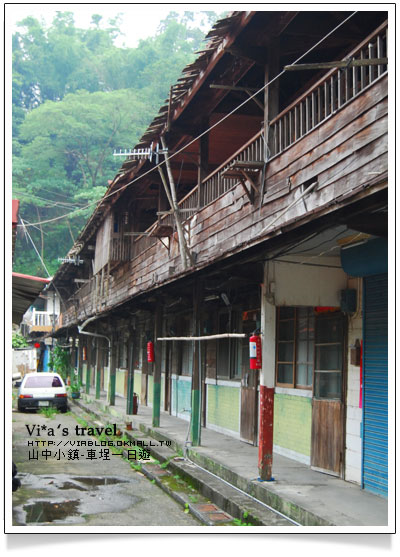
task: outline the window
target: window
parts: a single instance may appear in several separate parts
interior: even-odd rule
[[[118,363],[118,368],[121,369],[127,369],[128,365],[128,356],[127,343],[125,339],[123,339],[119,342]]]
[[[193,341],[181,341],[178,343],[180,350],[180,369],[181,375],[185,375],[188,376],[192,375],[193,361]],[[192,316],[182,316],[179,324],[182,337],[183,336],[193,336],[192,325]]]
[[[241,355],[239,351],[241,345],[239,342],[240,339],[228,338],[217,339],[217,377],[228,379],[235,379],[241,376]],[[218,314],[218,333],[238,332],[238,313],[234,312],[225,311]]]
[[[295,388],[307,388],[311,389],[314,364],[314,348],[315,318],[313,308],[305,307],[281,307],[277,309],[277,328],[276,381],[277,385]]]
[[[337,314],[318,317],[316,329],[315,354],[315,364],[314,395],[317,398],[334,399],[342,399],[343,343],[344,329],[342,316]]]
[[[29,388],[43,388],[62,387],[63,385],[60,379],[56,376],[51,375],[43,374],[43,376],[38,377],[36,376],[32,377],[28,377],[25,383],[24,387]]]

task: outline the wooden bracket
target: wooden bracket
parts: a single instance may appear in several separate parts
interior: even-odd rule
[[[264,166],[264,162],[260,161],[235,161],[229,168],[222,172],[222,177],[228,179],[238,179],[244,190],[251,204],[254,203],[255,194],[259,192],[259,188],[256,184],[256,180],[258,179],[260,172]],[[250,184],[250,189],[247,188],[246,182]]]

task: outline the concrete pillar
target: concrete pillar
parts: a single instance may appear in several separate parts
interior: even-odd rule
[[[101,374],[102,362],[101,347],[101,343],[100,339],[96,339],[96,355],[95,388],[95,397],[96,399],[100,399],[100,390]]]
[[[133,405],[134,383],[134,363],[135,359],[134,348],[134,334],[130,334],[128,341],[128,376],[127,395],[126,412],[128,415],[133,413]]]
[[[155,313],[154,337],[155,361],[153,365],[153,418],[152,423],[153,427],[160,427],[160,412],[161,390],[161,371],[162,349],[162,341],[157,340],[158,337],[162,336],[162,324],[163,310],[160,299],[158,298]]]
[[[259,457],[258,461],[259,475],[259,480],[272,480],[273,450],[273,430],[275,379],[275,360],[276,312],[276,308],[274,304],[273,295],[270,290],[270,284],[265,273],[262,291],[261,313],[262,325],[262,367],[260,375],[260,401],[259,446]]]
[[[193,341],[193,358],[192,381],[191,404],[191,438],[193,446],[200,446],[201,428],[201,398],[200,394],[201,384],[200,346],[200,341]],[[193,310],[194,336],[201,336],[201,312],[202,290],[202,285],[197,279],[194,286],[193,299]]]
[[[109,358],[110,362],[109,377],[108,400],[110,406],[115,406],[115,398],[116,378],[117,356],[116,338],[114,335],[111,337],[110,348],[110,356]]]
[[[87,356],[86,363],[86,373],[85,386],[85,390],[86,394],[89,394],[90,390],[91,367],[92,363],[92,353],[91,340],[89,340],[86,345],[87,353],[86,351]]]
[[[78,379],[80,383],[83,383],[83,343],[81,335],[78,339]]]

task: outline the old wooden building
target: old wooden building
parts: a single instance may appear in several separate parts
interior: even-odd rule
[[[81,265],[62,264],[53,280],[65,301],[59,335],[73,338],[77,348],[77,364],[87,389],[106,390],[112,405],[117,395],[127,398],[127,413],[131,411],[132,392],[138,393],[142,405],[153,406],[153,423],[158,426],[164,411],[190,421],[192,441],[199,444],[201,427],[210,428],[259,446],[260,477],[271,475],[272,450],[385,495],[387,490],[387,418],[388,406],[387,317],[388,121],[388,24],[386,12],[305,12],[234,12],[214,25],[204,49],[185,70],[138,145],[124,157],[121,168],[68,255],[82,261]],[[249,335],[259,331],[262,341],[262,368],[258,371],[249,369]],[[154,342],[155,363],[147,363],[147,342]]]

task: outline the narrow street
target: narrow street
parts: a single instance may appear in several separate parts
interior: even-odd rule
[[[30,526],[72,526],[201,526],[198,522],[170,497],[138,471],[119,455],[112,452],[110,447],[101,446],[98,439],[83,433],[82,426],[71,413],[64,414],[58,413],[51,417],[38,413],[20,413],[13,409],[13,460],[17,466],[21,486],[13,495],[13,524],[17,526],[25,525]]]

